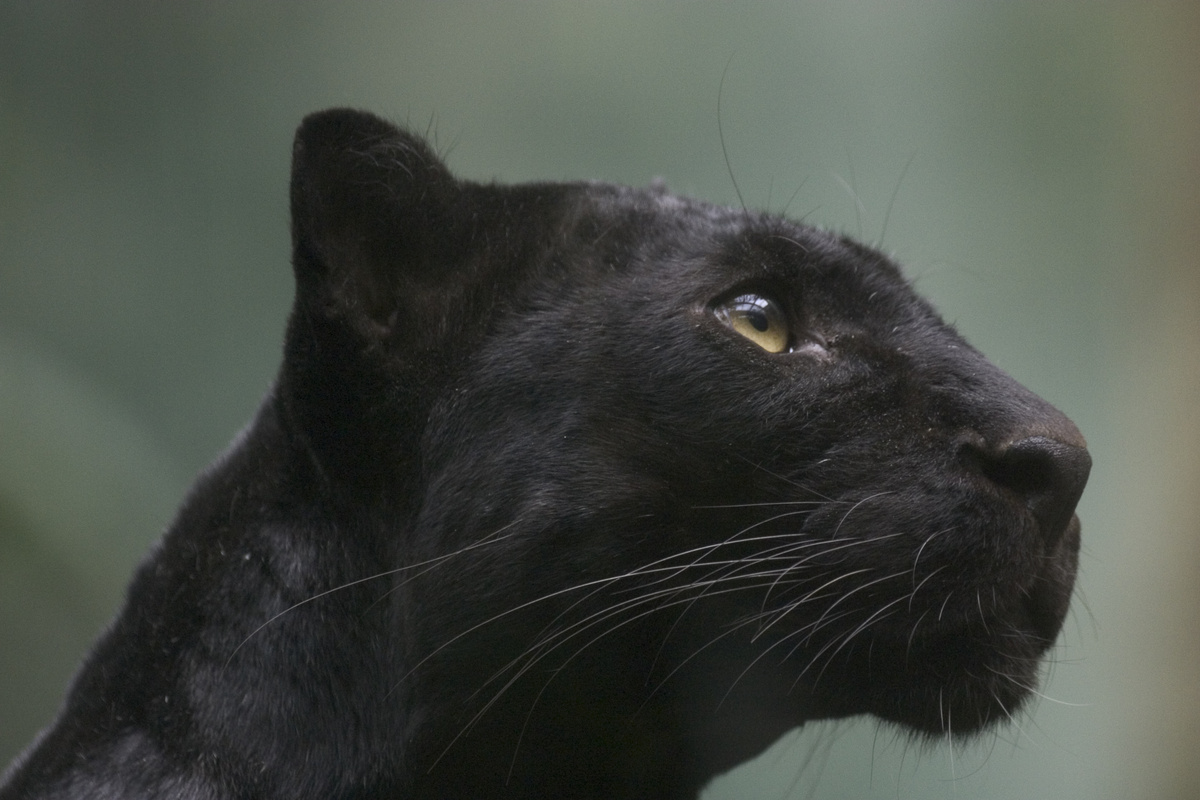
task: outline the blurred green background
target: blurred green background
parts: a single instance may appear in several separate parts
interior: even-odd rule
[[[728,204],[738,202],[718,142],[717,89],[730,166],[747,204],[789,213],[876,241],[903,261],[915,281],[982,351],[1073,417],[1092,444],[1096,469],[1081,506],[1085,539],[1078,596],[1039,703],[1019,724],[973,743],[919,747],[867,720],[817,726],[789,737],[762,758],[713,784],[706,798],[1200,798],[1200,420],[1200,6],[1194,3],[773,2],[381,3],[100,3],[0,1],[0,763],[7,762],[51,716],[80,655],[114,612],[131,569],[166,524],[190,481],[248,419],[274,375],[291,291],[286,195],[291,131],[305,112],[333,105],[362,106],[434,134],[455,170],[468,178],[505,180],[587,178],[641,184],[662,176],[674,190]]]

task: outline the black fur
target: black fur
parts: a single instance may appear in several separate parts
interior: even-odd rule
[[[777,217],[717,207],[662,192],[596,184],[479,185],[455,179],[423,141],[367,114],[341,110],[309,116],[295,138],[292,202],[296,294],[280,376],[251,426],[197,483],[169,533],[137,572],[123,611],[77,675],[59,718],[10,770],[0,798],[673,798],[691,797],[708,781],[806,720],[869,713],[921,733],[970,732],[1007,720],[1027,696],[1068,607],[1080,537],[1074,510],[1090,464],[1081,436],[1066,418],[983,359],[913,293],[888,258],[853,241]],[[785,351],[771,354],[740,334],[719,313],[734,296],[772,297],[792,330]]]

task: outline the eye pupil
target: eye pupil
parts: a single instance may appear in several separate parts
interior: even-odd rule
[[[766,314],[756,308],[746,311],[745,318],[757,331],[765,333],[769,328],[770,324]]]

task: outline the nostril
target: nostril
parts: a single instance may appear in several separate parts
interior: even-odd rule
[[[1012,442],[996,451],[986,452],[974,445],[968,445],[980,471],[994,483],[1020,495],[1036,519],[1046,539],[1052,546],[1063,533],[1073,513],[1085,486],[1091,467],[1091,459],[1087,449],[1043,436],[1034,436]]]

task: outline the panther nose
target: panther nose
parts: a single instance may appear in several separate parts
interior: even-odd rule
[[[999,486],[1012,491],[1022,498],[1038,523],[1048,547],[1053,548],[1062,537],[1085,487],[1091,469],[1091,457],[1079,438],[1079,444],[1064,442],[1041,434],[1013,441],[996,449],[983,450],[976,445],[966,445],[973,451],[979,468],[986,477]]]

